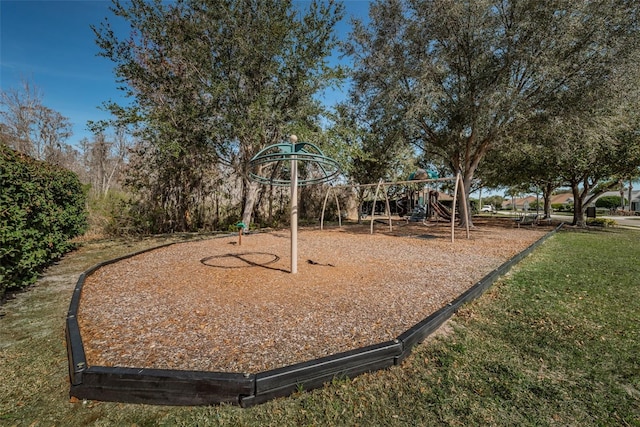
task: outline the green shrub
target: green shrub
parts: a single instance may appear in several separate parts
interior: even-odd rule
[[[595,205],[596,207],[601,208],[613,209],[617,208],[621,206],[621,196],[603,196],[596,200]],[[626,204],[626,199],[625,202]]]
[[[606,218],[588,218],[586,222],[587,226],[611,227],[615,226],[617,224],[614,220]]]
[[[85,194],[77,176],[68,170],[22,155],[5,146],[0,144],[0,296],[8,289],[19,289],[33,283],[44,267],[72,248],[70,239],[83,233],[86,227]]]
[[[127,193],[116,190],[110,190],[105,196],[89,197],[90,219],[98,235],[102,234],[112,237],[120,237],[141,234],[148,234],[148,229],[147,220],[143,215],[139,215],[139,206]]]
[[[535,210],[540,209],[540,210],[544,209],[544,202],[542,201],[531,201],[529,205],[529,210]]]
[[[573,204],[569,203],[565,204],[566,203],[553,203],[551,206],[553,210],[553,211],[560,212],[572,212],[573,210]]]

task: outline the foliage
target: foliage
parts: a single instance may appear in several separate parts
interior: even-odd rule
[[[141,141],[130,181],[146,211],[152,212],[153,228],[160,231],[196,229],[204,222],[199,210],[223,179],[234,180],[222,175],[221,166],[228,168],[238,177],[242,202],[243,222],[249,223],[262,188],[248,179],[248,168],[251,157],[267,145],[282,141],[287,133],[296,133],[302,142],[318,131],[323,107],[314,96],[342,76],[342,69],[325,61],[336,45],[333,28],[342,16],[342,7],[334,2],[311,2],[306,10],[294,7],[292,2],[253,0],[237,2],[196,0],[171,2],[135,0],[126,3],[114,0],[113,13],[128,22],[134,36],[116,34],[107,22],[94,29],[101,55],[114,62],[116,75],[124,84],[123,89],[133,102],[129,107],[112,104],[107,106],[120,122],[138,124]]]
[[[358,109],[357,105],[344,103],[337,106],[333,125],[329,130],[329,134],[333,135],[335,140],[341,142],[343,150],[336,157],[342,161],[342,171],[349,181],[354,184],[370,184],[381,180],[388,181],[407,180],[411,172],[416,170],[419,166],[414,162],[415,154],[411,148],[404,144],[399,144],[395,135],[385,132],[379,128],[380,124],[375,121],[369,121],[365,113]]]
[[[586,225],[590,226],[607,227],[615,227],[616,225],[616,221],[608,218],[588,218],[586,222]]]
[[[99,126],[89,121],[89,126],[94,133],[93,141],[83,138],[77,146],[65,143],[72,136],[70,120],[59,113],[44,105],[42,93],[28,81],[23,81],[22,86],[18,88],[9,88],[0,92],[0,142],[31,157],[64,167],[76,173],[81,182],[91,184],[90,191],[104,196],[112,188],[120,188],[122,166],[126,161],[128,142],[124,127],[115,128],[113,136],[106,134],[107,129],[106,125]]]
[[[482,202],[483,206],[485,204],[489,204],[493,206],[497,209],[501,209],[502,207],[502,203],[504,202],[504,198],[502,196],[498,195],[493,195],[491,196],[483,197]]]
[[[347,51],[355,57],[353,102],[363,105],[370,119],[378,122],[381,131],[413,144],[429,156],[441,158],[453,171],[462,171],[465,191],[469,194],[475,173],[484,157],[492,150],[515,145],[506,136],[543,114],[554,116],[568,112],[588,114],[592,103],[605,94],[615,70],[635,69],[635,62],[629,59],[637,46],[636,5],[624,0],[609,2],[577,2],[566,0],[543,2],[535,0],[519,1],[383,0],[372,5],[369,24],[357,23]]]
[[[550,205],[552,206],[553,211],[562,212],[573,212],[573,204],[567,203],[554,203]]]
[[[91,184],[91,193],[99,197],[106,197],[111,189],[121,189],[123,169],[127,162],[127,157],[132,145],[127,136],[127,132],[125,128],[121,127],[115,129],[112,135],[106,134],[105,129],[94,129],[94,134],[91,140],[84,138],[80,141],[80,145],[82,153],[82,168],[83,172],[80,176],[81,180]]]
[[[89,229],[87,235],[95,237],[119,237],[150,233],[149,227],[145,222],[144,216],[140,214],[130,194],[123,191],[115,190],[111,190],[103,196],[95,192],[88,191],[87,201]]]
[[[550,216],[552,211],[551,200],[552,193],[561,182],[556,165],[556,154],[550,144],[541,144],[542,138],[541,133],[545,127],[540,117],[526,125],[522,125],[503,138],[500,148],[490,151],[478,169],[478,177],[490,187],[508,186],[512,195],[516,196],[522,193],[542,193],[545,216]]]
[[[4,143],[14,149],[39,160],[45,160],[51,163],[59,164],[69,167],[74,159],[74,149],[65,142],[72,134],[70,120],[58,112],[44,105],[42,101],[42,93],[25,79],[21,88],[10,88],[0,93],[0,129]]]
[[[640,76],[636,68],[627,65],[637,62],[638,50],[629,49],[627,60],[616,64],[610,71],[607,85],[591,93],[589,102],[585,104],[581,101],[573,108],[562,111],[553,110],[538,114],[535,119],[511,132],[504,140],[508,142],[502,150],[491,153],[483,166],[489,171],[489,175],[494,174],[493,181],[508,181],[536,187],[542,190],[545,201],[545,211],[549,214],[550,193],[562,184],[570,187],[575,204],[573,224],[584,224],[584,209],[603,193],[617,186],[619,182],[637,174],[640,163],[640,118],[638,112],[638,80]]]
[[[77,176],[69,171],[28,157],[0,144],[0,222],[0,295],[7,289],[19,289],[34,282],[44,267],[73,247],[69,240],[83,233],[86,228],[85,195]]]
[[[601,194],[617,186],[620,178],[633,174],[640,161],[640,140],[633,129],[638,129],[637,117],[621,114],[622,109],[615,109],[613,105],[619,102],[614,99],[602,99],[597,105],[593,104],[589,115],[568,114],[551,117],[540,117],[512,134],[508,139],[513,142],[511,148],[494,151],[488,156],[481,173],[487,181],[494,185],[504,185],[509,182],[518,183],[522,187],[532,186],[542,190],[545,202],[545,211],[549,213],[551,194],[559,185],[569,185],[577,207],[574,211],[574,225],[581,221],[584,208]]]
[[[543,207],[541,203],[537,201],[534,200],[528,203],[528,210],[537,210],[542,208]]]
[[[376,121],[369,121],[364,113],[358,109],[356,105],[343,103],[336,107],[336,112],[333,116],[334,122],[327,132],[337,143],[332,146],[339,148],[336,157],[341,163],[341,171],[350,184],[371,184],[382,180],[387,182],[408,180],[411,173],[418,169],[414,151],[411,147],[405,144],[398,144],[393,135],[382,131]],[[356,200],[359,212],[363,210],[363,202],[376,188],[356,187]],[[406,191],[406,187],[401,187],[400,192]]]
[[[602,196],[596,200],[595,205],[596,207],[601,208],[615,209],[621,206],[621,196]],[[625,201],[626,204],[626,198]]]
[[[584,209],[603,193],[619,185],[619,177],[624,176],[637,167],[633,162],[640,162],[640,139],[621,138],[619,133],[623,132],[616,122],[616,117],[607,117],[607,113],[595,113],[590,119],[576,118],[565,120],[560,119],[561,127],[560,134],[552,139],[551,143],[558,147],[557,153],[558,157],[556,161],[561,167],[560,175],[563,181],[571,185],[574,202],[573,225],[582,225],[584,221]]]

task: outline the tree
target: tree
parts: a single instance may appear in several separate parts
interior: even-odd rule
[[[367,106],[369,115],[384,125],[380,128],[394,132],[401,130],[405,139],[429,155],[443,159],[453,171],[462,173],[465,192],[469,195],[474,175],[487,153],[499,147],[509,132],[535,119],[540,113],[561,114],[565,111],[585,111],[608,82],[613,67],[636,66],[628,62],[637,37],[637,5],[626,0],[581,2],[566,0],[545,1],[439,0],[380,0],[371,7],[369,26],[357,23],[347,52],[354,56],[356,67],[352,99]]]
[[[71,125],[68,119],[58,112],[42,104],[42,93],[27,81],[23,81],[21,89],[11,88],[0,93],[0,117],[1,127],[5,144],[14,149],[37,159],[64,166],[70,168],[75,160],[75,154],[72,148],[65,141],[72,136]]]
[[[337,109],[337,119],[333,127],[329,129],[328,134],[334,138],[331,148],[340,147],[341,151],[334,156],[342,160],[341,169],[346,178],[353,184],[367,184],[374,183],[381,179],[388,181],[407,178],[410,173],[407,169],[415,166],[415,160],[407,145],[398,144],[394,139],[394,135],[380,130],[377,123],[370,123],[363,121],[361,116],[347,104],[340,104]]]
[[[551,197],[554,190],[562,184],[560,165],[557,160],[556,143],[549,134],[550,124],[548,118],[540,116],[505,136],[499,147],[488,153],[478,170],[478,176],[490,187],[509,187],[519,194],[533,192],[542,193],[544,206],[543,210],[545,218],[551,218]]]
[[[553,127],[559,128],[560,135],[552,140],[558,145],[557,154],[557,161],[563,182],[570,186],[573,194],[574,205],[573,212],[573,224],[580,226],[585,225],[584,214],[584,209],[601,194],[616,185],[619,180],[611,178],[616,174],[616,163],[623,160],[626,155],[624,146],[615,141],[609,131],[608,124],[597,120],[561,118],[557,118],[553,120],[560,122]]]
[[[569,185],[574,196],[574,225],[584,225],[584,209],[602,193],[618,186],[620,181],[634,175],[640,165],[640,115],[638,111],[638,83],[640,76],[636,68],[629,68],[625,62],[613,66],[607,84],[592,94],[588,109],[575,109],[571,111],[560,111],[556,114],[540,113],[537,117],[507,136],[508,143],[503,145],[503,149],[489,153],[480,173],[494,183],[505,185],[535,186],[542,189],[545,200],[545,214],[549,215],[551,210],[550,199],[553,190],[562,185]],[[632,52],[636,57],[639,52]]]
[[[42,94],[27,81],[23,81],[21,90],[13,88],[2,92],[0,96],[0,104],[2,107],[0,114],[2,121],[4,138],[8,146],[20,152],[36,157],[37,153],[33,142],[34,132],[33,127],[36,122],[37,111],[42,104],[41,102]]]
[[[128,153],[131,145],[125,129],[121,127],[116,129],[112,135],[107,136],[102,129],[94,129],[94,133],[92,141],[85,139],[80,143],[84,153],[84,166],[86,175],[86,179],[90,184],[96,196],[104,198],[112,187],[114,183],[118,180],[126,164]]]
[[[334,2],[311,2],[307,10],[295,9],[291,2],[250,0],[232,1],[179,0],[168,4],[159,0],[151,2],[136,0],[125,3],[114,0],[113,12],[128,21],[132,30],[131,37],[119,38],[106,21],[100,28],[94,28],[101,54],[115,62],[115,73],[133,104],[127,107],[111,104],[107,105],[119,120],[140,125],[144,156],[159,169],[143,180],[156,189],[146,193],[164,204],[156,207],[170,211],[177,230],[190,228],[187,219],[202,200],[195,195],[202,193],[198,178],[209,167],[215,169],[221,164],[234,169],[241,182],[243,198],[242,221],[249,224],[261,187],[250,181],[247,173],[251,157],[267,145],[280,141],[289,133],[296,133],[303,138],[317,127],[317,119],[324,109],[314,95],[341,77],[341,68],[328,64],[327,59],[336,45],[333,28],[342,15],[342,7]],[[159,180],[157,186],[149,177]]]
[[[596,199],[595,206],[597,207],[609,209],[615,209],[621,206],[623,204],[626,202],[619,196],[604,196]]]
[[[483,199],[483,205],[486,204],[492,205],[493,207],[497,209],[501,209],[502,207],[502,203],[504,202],[504,198],[502,196],[498,195],[491,195],[493,196],[488,196]]]
[[[381,132],[376,122],[366,122],[366,116],[356,109],[354,104],[343,103],[337,106],[333,124],[328,130],[327,134],[335,141],[330,147],[334,150],[338,148],[338,152],[333,152],[335,158],[340,159],[342,173],[351,184],[371,184],[382,180],[386,181],[407,180],[412,168],[416,169],[415,158],[410,147],[405,144],[398,144],[393,139],[395,135],[385,132]],[[368,190],[364,187],[358,187],[357,194],[358,212],[362,211],[362,206]]]

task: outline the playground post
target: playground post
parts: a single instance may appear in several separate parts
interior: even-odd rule
[[[292,145],[291,170],[291,206],[290,210],[291,220],[291,249],[290,253],[291,259],[291,273],[296,274],[297,272],[297,242],[298,220],[297,192],[298,182],[297,163],[297,159],[295,155],[296,151],[296,144],[298,140],[296,135],[290,135],[290,141]]]

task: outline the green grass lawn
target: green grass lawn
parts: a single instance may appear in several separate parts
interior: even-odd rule
[[[160,243],[156,240],[122,243],[89,244],[49,270],[36,286],[0,308],[0,425],[45,426],[245,425],[250,426],[347,425],[377,426],[382,425],[561,425],[625,425],[640,426],[640,232],[627,230],[561,232],[547,241],[478,300],[464,307],[453,319],[448,332],[419,345],[401,366],[349,379],[338,379],[320,389],[273,401],[249,409],[227,406],[201,407],[167,407],[98,402],[69,402],[67,368],[63,328],[70,297],[79,273],[98,261]]]

